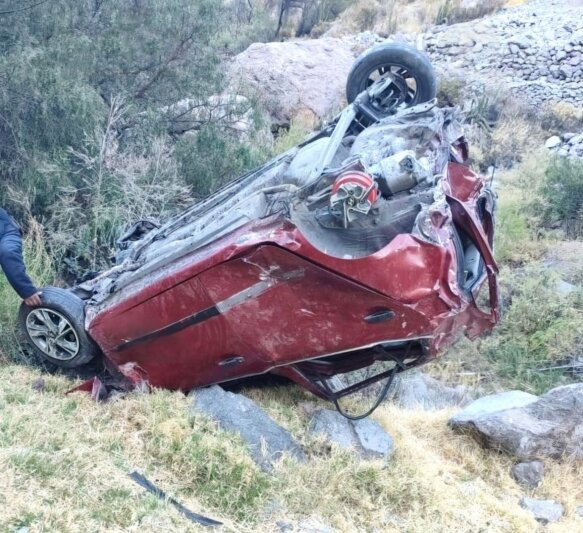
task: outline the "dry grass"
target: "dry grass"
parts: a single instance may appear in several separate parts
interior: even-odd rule
[[[545,252],[547,241],[544,235],[540,233],[529,216],[528,209],[534,193],[541,183],[549,160],[549,156],[544,149],[536,152],[530,152],[525,160],[511,170],[499,172],[495,179],[495,188],[498,193],[497,229],[495,247],[495,254],[500,263],[521,264],[537,259]]]
[[[158,391],[150,395],[132,394],[109,404],[96,404],[83,394],[64,396],[71,384],[63,377],[45,376],[46,390],[39,394],[30,388],[38,373],[25,367],[0,367],[0,531],[9,531],[26,526],[31,531],[194,531],[198,530],[169,506],[144,493],[126,475],[136,468],[192,509],[227,522],[226,531],[274,531],[276,519],[293,521],[308,517],[324,521],[342,531],[516,531],[535,531],[536,522],[517,503],[522,492],[509,475],[511,459],[482,450],[471,440],[454,434],[445,426],[449,412],[405,412],[386,405],[373,416],[395,437],[396,453],[391,461],[362,462],[339,450],[329,451],[322,442],[307,437],[307,401],[325,405],[295,387],[253,388],[245,391],[294,433],[307,450],[309,461],[300,465],[284,460],[269,477],[259,471],[250,461],[239,442],[203,420],[190,421],[188,417],[189,399],[179,393]],[[582,466],[564,462],[549,462],[544,484],[534,496],[555,498],[567,506],[568,516],[552,531],[575,531],[583,524],[574,515],[574,507],[583,501]]]
[[[490,0],[483,2],[477,7],[473,9],[460,9],[461,0],[357,0],[333,23],[331,34],[339,35],[361,31],[370,31],[383,35],[389,35],[395,33],[418,33],[437,23],[447,22],[451,24],[485,16],[506,5],[504,0]]]

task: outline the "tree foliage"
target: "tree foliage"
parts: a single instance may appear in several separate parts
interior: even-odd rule
[[[42,222],[47,232],[47,243],[65,269],[77,275],[85,269],[107,266],[112,244],[123,225],[142,216],[163,217],[182,207],[187,200],[205,194],[263,157],[253,148],[254,130],[243,136],[229,129],[228,113],[215,120],[216,113],[196,111],[198,118],[179,134],[189,131],[190,136],[181,139],[172,126],[187,113],[204,108],[211,97],[225,89],[226,78],[221,59],[247,42],[256,27],[266,28],[265,11],[249,2],[218,2],[214,0],[52,0],[27,11],[0,17],[0,204],[23,222],[31,215]],[[176,110],[179,101],[188,101],[193,108]],[[276,22],[270,19],[273,36]]]

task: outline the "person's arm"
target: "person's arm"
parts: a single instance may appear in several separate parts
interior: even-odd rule
[[[9,234],[3,236],[0,240],[0,265],[10,284],[28,306],[37,306],[41,304],[40,293],[31,280],[26,271],[22,254],[22,242],[20,236],[16,234]]]

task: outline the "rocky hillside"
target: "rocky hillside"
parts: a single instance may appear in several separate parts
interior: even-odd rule
[[[329,33],[316,40],[304,40],[280,43],[255,44],[234,59],[233,69],[262,93],[277,122],[288,120],[301,110],[307,108],[319,118],[326,117],[340,103],[344,82],[353,57],[372,44],[397,38],[417,44],[425,49],[438,69],[442,81],[451,78],[460,79],[477,87],[500,91],[508,90],[536,109],[547,103],[568,103],[580,106],[583,101],[583,0],[533,0],[520,6],[501,10],[484,18],[456,24],[434,26],[428,31],[419,35],[405,34],[385,38],[371,32],[332,38]],[[323,91],[321,85],[321,80],[327,80]]]
[[[464,107],[474,165],[494,174],[499,200],[496,253],[500,265],[504,318],[493,335],[472,343],[463,341],[439,360],[400,380],[391,397],[368,420],[349,422],[326,404],[293,385],[245,386],[230,393],[217,386],[187,395],[159,389],[148,395],[135,392],[97,404],[84,394],[66,395],[72,379],[27,366],[0,363],[0,531],[27,533],[39,531],[201,531],[168,501],[147,493],[127,475],[137,470],[191,510],[224,522],[221,531],[300,532],[306,533],[431,531],[570,532],[583,530],[583,264],[583,168],[576,160],[583,155],[583,0],[479,1],[360,0],[356,2],[290,2],[233,0],[226,3],[237,8],[232,38],[263,6],[274,29],[282,5],[288,6],[277,39],[243,46],[225,60],[230,82],[223,96],[203,94],[217,125],[198,110],[201,100],[184,94],[157,102],[119,125],[120,133],[141,144],[138,120],[164,110],[174,145],[160,145],[154,162],[179,152],[182,169],[198,169],[189,183],[200,183],[219,169],[227,176],[244,168],[221,166],[240,151],[240,145],[224,144],[216,129],[226,121],[235,138],[276,153],[298,142],[307,131],[342,108],[347,74],[356,55],[377,42],[402,39],[425,49],[438,69],[441,100]],[[125,181],[146,166],[145,154],[129,157],[108,132],[104,168],[124,169],[111,176]],[[30,231],[26,252],[30,268],[43,272],[49,263],[38,226]],[[169,181],[160,181],[153,193],[142,184],[155,182],[145,170],[133,190],[162,198]],[[368,398],[360,397],[353,406],[364,412]],[[116,190],[130,205],[146,204]],[[43,164],[38,172],[57,174],[54,166]],[[250,108],[256,96],[266,116]],[[86,155],[69,150],[61,161]],[[16,301],[0,323],[9,324]],[[181,175],[173,163],[167,172],[176,177]],[[324,4],[341,10],[313,11]],[[468,12],[442,10],[454,4]],[[85,183],[92,175],[85,168]]]
[[[444,75],[451,74],[476,78],[490,86],[506,85],[515,94],[525,99],[535,107],[545,102],[568,102],[580,105],[583,100],[583,4],[580,0],[534,0],[517,7],[503,10],[482,20],[435,28],[423,35],[427,50],[434,62],[443,68]]]

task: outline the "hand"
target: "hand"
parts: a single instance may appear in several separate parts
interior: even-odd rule
[[[27,306],[32,307],[37,307],[42,305],[42,301],[41,298],[42,292],[38,292],[34,294],[25,299],[24,298],[24,302]]]

